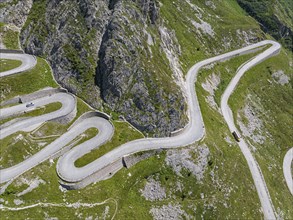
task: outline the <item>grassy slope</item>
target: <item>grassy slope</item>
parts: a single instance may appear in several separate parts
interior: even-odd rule
[[[292,51],[293,51],[292,43],[293,43],[292,39],[293,31],[293,12],[292,1],[288,0],[277,0],[279,1],[273,0],[269,1],[265,0],[260,0],[256,1],[252,0],[237,0],[238,3],[246,10],[248,14],[254,18],[261,24],[264,31],[272,36],[283,44],[283,46]]]
[[[94,195],[89,190],[81,200],[79,191],[69,192],[68,198],[58,190],[58,178],[55,171],[55,166],[45,162],[17,179],[13,184],[9,186],[5,193],[0,197],[8,201],[10,206],[14,206],[13,200],[19,198],[24,200],[25,204],[34,203],[38,201],[57,203],[59,204],[63,203],[63,198],[69,202],[76,202],[78,201],[91,203],[100,201],[94,199],[98,192]],[[37,143],[43,143],[48,144],[55,140],[58,136],[65,132],[69,126],[73,123],[73,121],[67,125],[63,125],[53,122],[47,122],[39,129],[30,135],[22,132],[11,135],[10,138],[0,141],[2,158],[1,165],[5,166],[12,165],[23,160],[25,157],[38,151],[43,147]],[[19,94],[25,94],[33,92],[46,86],[57,87],[57,85],[54,81],[49,67],[45,61],[39,58],[37,66],[33,69],[27,72],[1,79],[1,85],[2,93],[5,97],[1,101],[11,98]],[[100,216],[107,206],[110,208],[109,215],[113,215],[114,211],[116,207],[112,200],[109,203],[93,208],[71,209],[73,208],[46,208],[45,213],[43,208],[28,209],[28,210],[16,212],[1,212],[1,218],[6,219],[17,219],[21,216],[30,216],[34,218],[44,218],[46,212],[49,216],[68,217],[76,218],[76,213],[86,216],[91,215],[95,217]],[[123,130],[119,130],[113,139],[115,145],[119,143],[126,138],[134,139],[137,137],[141,137],[139,133],[131,128],[126,123],[114,122],[119,125]],[[16,194],[29,186],[25,183],[20,183],[23,176],[28,179],[37,177],[37,176],[45,180],[47,184],[41,186],[31,193],[26,194],[25,196],[17,197]],[[77,118],[84,113],[91,110],[84,102],[77,98]],[[85,136],[77,143],[81,143],[97,133],[96,129],[90,129],[85,132]],[[23,135],[23,141],[18,141],[10,144],[19,134]],[[41,137],[55,135],[55,137],[42,138]],[[37,114],[40,112],[32,112],[31,114]],[[113,147],[113,143],[110,143],[109,147]],[[39,196],[41,191],[42,197]],[[45,190],[42,186],[46,186]]]
[[[21,65],[21,61],[16,60],[0,59],[0,72],[2,72],[10,70],[20,66]]]
[[[204,100],[206,93],[199,85],[206,80],[207,73],[202,73],[196,86],[199,95],[199,99],[207,131],[204,141],[210,149],[212,162],[205,174],[205,178],[202,184],[198,183],[195,178],[186,173],[181,177],[174,174],[172,170],[164,164],[164,152],[158,157],[153,157],[138,164],[128,170],[124,169],[109,180],[91,185],[80,191],[70,191],[62,194],[58,188],[58,178],[55,172],[55,165],[48,162],[41,164],[22,176],[28,179],[32,179],[38,176],[46,181],[46,185],[40,185],[37,189],[19,198],[25,201],[25,205],[34,204],[39,201],[59,203],[68,202],[100,202],[108,198],[113,198],[117,200],[119,206],[117,219],[150,219],[149,210],[152,206],[177,202],[181,204],[188,213],[200,218],[202,214],[208,219],[224,216],[228,218],[261,218],[262,215],[259,210],[260,206],[256,192],[246,163],[240,151],[235,143],[229,144],[223,139],[227,136],[232,138],[220,114],[209,107]],[[194,52],[192,48],[201,47],[201,44],[195,41],[192,36],[188,34],[184,35],[186,20],[179,17],[175,18],[176,12],[168,1],[163,1],[162,15],[166,18],[171,19],[168,26],[176,30],[176,34],[182,50],[182,60],[185,71],[198,60],[208,56],[202,52]],[[147,177],[153,175],[159,175],[163,186],[171,190],[177,181],[181,181],[185,187],[185,192],[176,192],[172,194],[173,198],[160,202],[150,202],[141,197],[139,191],[144,185]],[[16,218],[20,216],[33,216],[37,218],[44,218],[45,212],[52,216],[57,216],[61,218],[65,216],[76,218],[75,212],[84,212],[83,217],[101,213],[102,209],[90,208],[85,210],[77,209],[41,208],[39,207],[17,212],[3,212],[3,218]],[[225,1],[221,10],[223,14],[229,11],[232,19],[225,27],[238,28],[240,24],[235,25],[237,15],[247,20],[247,28],[251,25],[257,27],[256,23],[250,18],[242,16],[242,11],[233,3]],[[3,196],[10,206],[14,206],[13,199],[18,198],[15,194],[21,191],[25,185],[17,186],[16,180]],[[228,62],[227,64],[233,73],[242,62],[244,58],[236,58],[232,63]],[[48,134],[53,132],[54,123],[43,126],[48,128]],[[192,204],[197,206],[196,214],[188,207]],[[211,170],[215,173],[217,179],[216,183],[212,181]],[[182,201],[182,194],[186,194],[190,191],[193,193]],[[225,193],[231,188],[232,193],[225,199]],[[211,202],[218,208],[206,208]],[[110,213],[114,213],[114,205],[110,205]],[[200,192],[206,195],[205,199],[200,199]],[[228,204],[228,209],[223,206],[224,201]],[[284,210],[287,206],[288,200],[285,200]],[[219,45],[210,44],[215,47],[219,47]],[[230,29],[223,29],[223,33]],[[203,5],[203,0],[198,2]],[[220,91],[216,97],[220,97]],[[199,50],[204,51],[205,47]],[[224,23],[218,27],[223,27]]]
[[[175,175],[173,171],[164,165],[165,152],[158,157],[154,157],[144,161],[129,169],[124,169],[114,176],[112,179],[89,186],[80,191],[84,197],[80,197],[79,191],[71,191],[64,194],[59,191],[57,182],[58,178],[55,173],[55,166],[46,162],[23,175],[23,177],[30,179],[38,176],[46,181],[50,181],[50,183],[44,185],[40,185],[37,189],[30,193],[21,197],[22,200],[26,201],[26,205],[38,202],[36,201],[61,203],[63,198],[68,202],[74,202],[78,200],[81,202],[91,202],[102,201],[108,198],[114,198],[118,201],[119,209],[117,214],[118,219],[136,219],[141,218],[146,219],[150,219],[149,210],[153,205],[160,205],[172,202],[180,203],[189,214],[199,217],[205,209],[204,218],[215,218],[219,215],[226,216],[232,218],[240,217],[251,218],[262,216],[259,210],[260,205],[245,161],[235,143],[230,145],[222,138],[230,134],[221,116],[209,107],[204,100],[205,93],[201,87],[197,85],[202,110],[207,113],[204,118],[207,129],[207,136],[203,142],[209,146],[211,153],[211,165],[209,166],[202,184],[198,182],[193,175],[189,176],[187,172],[184,172],[182,177]],[[139,193],[139,189],[143,188],[147,177],[159,174],[162,184],[173,197],[161,202],[150,202],[145,200]],[[30,210],[17,212],[4,212],[5,217],[12,217],[19,214],[25,214],[36,213],[36,217],[43,217],[41,210],[46,212],[52,214],[55,209],[45,208],[35,208]],[[14,193],[20,192],[15,181],[9,189],[12,193],[4,195],[5,199],[9,201],[9,205],[13,205],[13,199],[17,198]],[[185,189],[183,192],[172,192],[177,181],[182,182]],[[66,209],[64,213],[56,215],[60,217],[67,215],[70,216],[74,215],[74,210]],[[196,214],[188,207],[195,204],[197,208]],[[94,209],[87,209],[87,215],[94,215]],[[215,173],[216,182],[212,181],[211,170]],[[216,208],[206,208],[206,204],[213,204]],[[204,200],[200,199],[200,193],[204,193],[206,197]],[[236,66],[244,60],[240,59],[234,62]],[[225,195],[230,188],[231,193],[227,198]],[[38,197],[40,192],[44,192],[42,198]],[[247,197],[238,197],[245,192]],[[199,82],[206,78],[203,74]],[[228,208],[224,207],[223,203],[227,203]],[[132,173],[130,178],[127,173]],[[208,117],[208,115],[214,115],[214,117]],[[234,170],[228,173],[227,170]],[[183,194],[185,198],[182,202]],[[187,194],[191,191],[191,195]],[[113,140],[118,139],[114,137]]]
[[[290,73],[292,78],[292,69],[288,63],[291,58],[292,61],[292,54],[283,51],[279,57],[272,58],[266,69],[265,64],[260,65],[260,68],[257,67],[253,74],[260,73],[263,78],[261,81],[257,80],[255,75],[251,74],[246,77],[247,82],[253,83],[254,87],[248,91],[253,94],[257,92],[256,96],[260,98],[265,110],[270,109],[269,114],[263,114],[261,118],[266,121],[265,126],[272,136],[274,144],[265,142],[267,150],[260,153],[255,157],[261,166],[268,184],[269,189],[278,213],[283,212],[286,218],[292,218],[292,209],[290,205],[292,201],[285,184],[282,172],[282,162],[284,154],[291,147],[288,142],[292,142],[289,125],[292,120],[292,108],[290,111],[290,106],[292,106],[292,98],[289,97],[292,92],[292,83],[284,87],[276,86],[278,88],[271,89],[272,85],[267,81],[271,71],[275,71],[282,69],[288,74]],[[190,25],[185,17],[180,15],[172,5],[183,8],[187,17],[193,18],[192,11],[185,3],[179,4],[175,2],[163,1],[162,14],[168,20],[167,25],[176,31],[176,35],[181,46],[182,52],[180,59],[183,63],[183,67],[187,69],[193,64],[192,61],[200,59],[205,56],[202,53],[204,45],[209,45],[209,47],[222,48],[219,44],[221,41],[210,42],[209,39],[205,39],[206,43],[201,45],[196,42],[191,34],[187,35],[186,33]],[[217,33],[225,37],[225,32],[230,34],[235,38],[232,31],[238,29],[252,29],[259,30],[259,26],[252,18],[245,16],[245,12],[237,5],[236,1],[224,1],[221,6],[216,9],[220,15],[226,17],[222,21],[218,21],[216,26],[215,19],[208,20]],[[237,90],[234,94],[240,94],[235,96],[232,103],[234,103],[233,110],[243,107],[244,99],[248,93],[247,88],[251,88],[245,82],[242,89]],[[221,74],[221,79],[220,89],[216,91],[216,102],[219,103],[221,95],[234,72],[228,73],[223,67],[220,72],[226,74]],[[270,122],[273,117],[277,121],[273,127]],[[203,6],[203,1],[196,1],[196,5]],[[210,117],[207,111],[203,111],[204,117]],[[267,167],[274,163],[272,171]],[[234,63],[230,63],[229,67],[236,67]],[[282,184],[277,185],[280,179],[282,179]],[[214,13],[205,8],[208,13]],[[265,146],[259,146],[261,150]],[[188,32],[192,33],[191,28]]]
[[[236,34],[237,30],[249,31],[250,30],[254,31],[260,38],[262,37],[261,32],[257,23],[251,18],[246,16],[235,0],[219,2],[215,2],[217,8],[214,10],[206,6],[204,0],[196,1],[190,1],[191,3],[204,9],[204,12],[201,12],[204,20],[210,24],[215,33],[213,38],[206,34],[199,35],[195,28],[189,20],[191,19],[199,23],[200,22],[197,16],[198,13],[194,10],[191,7],[186,1],[174,1],[162,0],[161,15],[164,20],[167,27],[173,30],[175,30],[176,36],[181,47],[181,53],[180,60],[182,64],[183,72],[187,73],[189,69],[195,62],[209,57],[215,55],[215,52],[220,53],[227,51],[223,46],[223,38],[226,37],[231,40],[231,49],[240,47],[243,42],[243,39],[239,39]]]
[[[19,46],[19,32],[13,30],[5,25],[4,23],[0,22],[0,32],[2,35],[2,42],[8,50],[9,49],[20,49]]]
[[[253,108],[257,115],[264,123],[262,128],[261,135],[268,136],[263,144],[258,144],[249,138],[249,142],[256,148],[254,155],[258,162],[262,170],[275,207],[279,212],[282,211],[287,219],[293,218],[293,212],[292,207],[293,199],[288,190],[283,175],[282,164],[285,153],[292,147],[292,131],[291,127],[293,123],[292,117],[293,113],[292,108],[293,103],[292,92],[292,80],[293,72],[289,62],[292,62],[292,53],[283,49],[279,55],[270,59],[248,71],[241,81],[241,83],[231,97],[229,104],[233,110],[235,118],[237,116],[237,112],[244,107],[247,103]],[[282,69],[291,79],[289,83],[283,86],[276,83],[272,76],[272,74]],[[247,99],[249,94],[252,98],[251,100]]]
[[[48,64],[44,59],[38,58],[37,61],[37,65],[32,69],[21,74],[17,75],[13,75],[2,78],[0,82],[1,99],[9,99],[18,95],[28,94],[41,89],[47,86],[54,87],[54,88],[58,87],[58,86],[52,77],[50,68]]]
[[[250,138],[246,138],[256,149],[254,155],[260,166],[264,175],[268,187],[275,207],[278,213],[287,219],[292,218],[293,213],[291,208],[292,200],[286,185],[283,175],[282,165],[284,156],[287,151],[291,146],[292,138],[290,132],[290,124],[292,124],[292,110],[291,108],[293,101],[291,96],[292,92],[292,81],[284,87],[275,83],[271,75],[278,70],[282,70],[292,78],[292,70],[290,69],[289,62],[292,56],[288,51],[284,50],[276,57],[271,58],[263,63],[255,67],[245,74],[236,90],[231,97],[229,103],[234,113],[235,121],[237,121],[237,113],[248,103],[254,109],[258,116],[264,123],[262,135],[267,136],[267,132],[271,135],[264,144],[256,144]],[[215,91],[215,100],[219,105],[221,95],[232,78],[237,67],[236,63],[232,62],[216,65],[213,69],[203,71],[204,74],[216,73],[221,75],[221,81],[217,91]],[[243,122],[248,122],[246,118],[242,118]],[[252,101],[246,98],[252,96]],[[241,59],[245,60],[243,56]]]

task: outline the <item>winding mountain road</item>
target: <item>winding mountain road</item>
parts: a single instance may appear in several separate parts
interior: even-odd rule
[[[92,162],[83,167],[78,168],[73,164],[76,160],[93,149],[98,147],[110,139],[112,136],[114,129],[111,123],[104,119],[97,117],[92,117],[81,121],[77,123],[59,138],[39,152],[21,163],[6,169],[0,170],[0,184],[14,178],[45,160],[68,144],[77,136],[91,127],[96,127],[99,131],[98,135],[80,145],[73,148],[58,159],[57,172],[60,178],[69,183],[76,183],[86,178],[107,166],[119,160],[124,156],[142,151],[164,148],[175,148],[189,145],[203,138],[205,131],[204,125],[194,85],[199,71],[202,67],[212,63],[229,59],[233,57],[253,52],[257,49],[267,45],[272,45],[270,47],[242,66],[230,83],[222,97],[221,104],[223,115],[229,127],[230,131],[237,131],[231,111],[227,104],[228,99],[235,88],[241,77],[247,70],[268,58],[277,54],[281,47],[279,43],[272,41],[266,40],[261,42],[199,62],[190,69],[186,77],[185,85],[187,98],[189,122],[185,128],[175,136],[163,138],[145,138],[129,142],[118,147]],[[266,185],[260,170],[248,147],[245,142],[241,139],[239,145],[248,163],[261,203],[265,218],[268,219],[275,219],[274,210]],[[16,131],[26,127],[26,123],[11,125],[12,127],[0,132],[2,138]],[[22,111],[23,106],[17,106],[7,109],[1,109],[0,113],[6,114]],[[57,99],[57,97],[47,97],[33,101],[38,105],[43,105],[49,102]],[[48,115],[44,119],[40,115],[30,123],[41,123],[47,120]],[[57,117],[56,112],[50,114],[50,118]],[[60,101],[65,109],[68,104],[64,103]],[[16,74],[13,71],[9,74]]]
[[[268,49],[240,67],[235,75],[224,92],[221,99],[221,110],[224,118],[232,134],[235,130],[239,135],[239,132],[234,124],[234,120],[232,112],[228,105],[228,100],[233,92],[244,73],[254,66],[261,62],[265,59],[279,52],[280,48],[280,44],[276,43],[277,42],[272,42],[272,46]],[[244,140],[240,138],[238,144],[247,162],[255,184],[262,206],[265,218],[268,219],[273,219],[275,218],[273,205],[266,185],[265,181],[258,164],[257,163]]]
[[[44,97],[34,100],[34,108],[44,106],[51,103],[60,102],[62,105],[62,107],[56,111],[42,115],[25,119],[17,122],[7,127],[1,128],[0,133],[0,140],[16,132],[21,131],[28,131],[28,127],[35,127],[35,125],[39,125],[47,121],[65,116],[71,113],[75,109],[76,105],[76,101],[74,96],[67,93],[57,93],[49,96]],[[15,114],[19,114],[24,112],[28,110],[26,103],[13,106],[8,108],[0,109],[0,120],[11,116]],[[1,180],[1,175],[0,178]]]
[[[2,77],[10,75],[15,74],[26,71],[32,68],[36,65],[37,61],[35,57],[31,55],[27,54],[7,53],[0,53],[0,59],[18,60],[22,62],[22,64],[18,67],[14,69],[2,72],[0,72],[0,77]]]

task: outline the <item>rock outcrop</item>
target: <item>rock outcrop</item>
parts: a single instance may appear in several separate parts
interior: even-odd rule
[[[62,1],[54,0],[50,1],[42,0],[34,3],[29,18],[22,31],[21,36],[21,42],[26,52],[47,58],[51,65],[56,79],[60,84],[71,92],[83,98],[88,102],[95,107],[100,107],[99,93],[99,89],[95,86],[94,75],[96,65],[98,58],[98,53],[103,34],[107,25],[110,12],[108,8],[108,1],[68,1]]]
[[[152,51],[152,46],[160,48],[162,42],[154,42],[159,36],[158,28],[161,21],[159,17],[159,7],[157,2],[153,0],[137,0],[133,1],[111,0],[59,1],[55,0],[49,1],[43,0],[34,3],[28,21],[24,26],[21,35],[21,42],[26,52],[47,58],[51,65],[56,79],[59,83],[70,91],[81,97],[94,107],[101,108],[101,98],[111,110],[123,115],[128,121],[142,131],[150,135],[164,136],[177,129],[184,126],[187,121],[185,114],[186,104],[178,86],[174,81],[169,63],[164,52],[160,50]],[[155,55],[157,59],[157,65],[152,64]],[[160,64],[164,67],[160,71]],[[151,29],[155,33],[149,33]]]
[[[184,75],[191,66],[197,61],[259,40],[263,36],[259,28],[251,26],[249,21],[240,27],[234,25],[230,18],[232,14],[222,14],[219,2],[207,3],[197,2],[195,6],[192,1],[132,0],[39,0],[33,2],[28,18],[22,29],[20,37],[21,43],[26,52],[32,54],[46,58],[51,64],[56,80],[64,87],[84,100],[94,107],[113,114],[116,118],[120,115],[148,136],[168,136],[171,132],[184,127],[187,122],[184,81]],[[18,2],[31,2],[26,0]]]
[[[24,24],[26,21],[28,15],[33,4],[33,0],[8,0],[0,1],[0,22],[14,24],[16,27],[21,28]]]
[[[181,94],[175,91],[180,91],[179,87],[175,84],[170,75],[162,84],[162,80],[160,73],[155,72],[159,66],[155,67],[146,63],[151,60],[152,53],[147,43],[148,37],[153,38],[147,31],[147,27],[153,25],[156,31],[158,20],[158,10],[153,1],[142,1],[133,4],[138,4],[139,9],[122,1],[115,3],[114,9],[102,42],[99,55],[99,61],[96,74],[96,81],[101,90],[102,97],[111,108],[118,112],[123,113],[125,118],[140,130],[149,133],[156,131],[160,135],[167,135],[172,131],[184,126],[183,114],[185,109],[185,103]],[[162,50],[158,55],[165,56]],[[157,47],[161,47],[158,41]],[[174,87],[171,90],[167,87]],[[171,73],[164,72],[166,75]],[[170,68],[166,69],[171,72]]]

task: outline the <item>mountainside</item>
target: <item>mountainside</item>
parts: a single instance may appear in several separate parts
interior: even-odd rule
[[[0,0],[0,45],[12,49],[22,47],[26,52],[40,57],[36,67],[24,73],[2,78],[0,82],[1,102],[13,97],[34,92],[47,86],[58,87],[51,74],[51,70],[58,83],[82,99],[77,99],[77,114],[74,120],[87,111],[93,111],[82,100],[99,110],[110,114],[115,131],[111,140],[74,161],[77,167],[85,166],[110,151],[127,142],[149,136],[169,136],[171,132],[184,127],[188,122],[184,80],[189,69],[199,61],[267,39],[278,40],[283,46],[279,54],[260,63],[245,73],[229,100],[236,126],[258,164],[269,192],[277,219],[293,219],[292,198],[285,181],[282,168],[284,156],[292,146],[293,100],[292,5],[290,0],[268,1],[260,0],[49,0]],[[12,207],[12,210],[1,210],[5,219],[16,219],[23,215],[28,218],[89,219],[207,219],[263,219],[262,206],[246,159],[224,120],[220,106],[223,93],[241,65],[269,47],[266,45],[255,52],[206,66],[199,71],[195,87],[205,127],[205,135],[203,139],[187,147],[169,150],[161,149],[156,155],[144,160],[129,168],[124,168],[107,180],[91,184],[82,189],[68,191],[61,186],[56,171],[57,158],[53,157],[18,177],[0,193],[0,206]],[[59,124],[50,120],[32,132],[19,132],[0,140],[0,169],[5,168],[21,162],[45,147],[67,131],[72,124]],[[27,113],[27,117],[39,115],[58,109],[59,105],[53,104]],[[95,135],[98,131],[86,132],[75,139],[72,146],[82,143]],[[12,61],[0,60],[1,67],[9,69],[20,64]],[[8,119],[0,120],[0,127]],[[144,156],[140,151],[136,157]],[[131,123],[138,131],[123,120]]]
[[[81,97],[97,109],[102,107],[101,98],[111,110],[123,116],[136,127],[147,134],[165,136],[178,129],[184,127],[187,121],[185,116],[186,106],[184,99],[184,89],[180,88],[185,73],[194,62],[213,54],[218,54],[222,52],[264,39],[263,29],[291,48],[292,25],[290,21],[291,9],[276,3],[272,12],[278,11],[277,15],[265,17],[266,11],[272,11],[272,3],[265,4],[239,0],[240,5],[265,26],[259,26],[250,18],[243,16],[240,8],[235,1],[226,2],[216,1],[199,1],[195,4],[188,0],[184,1],[156,1],[152,0],[134,1],[111,1],[107,0],[93,1],[53,1],[41,0],[31,1],[20,1],[14,6],[9,6],[3,13],[6,23],[13,23],[18,26],[24,23],[24,18],[30,7],[32,7],[21,33],[21,43],[26,52],[47,58],[51,65],[55,76],[58,82],[70,91]],[[282,27],[278,29],[281,23]]]
[[[82,97],[94,107],[101,107],[101,97],[111,109],[120,113],[129,121],[145,133],[154,132],[158,135],[168,135],[172,131],[184,126],[186,119],[183,114],[186,108],[182,94],[177,92],[181,89],[173,82],[169,64],[163,52],[154,52],[163,57],[157,60],[158,64],[153,67],[147,64],[152,52],[145,50],[153,44],[152,36],[145,30],[150,26],[155,26],[159,12],[154,2],[144,2],[140,3],[124,1],[65,1],[61,3],[53,1],[36,1],[33,6],[27,22],[22,31],[21,42],[27,52],[46,57],[52,65],[57,81],[72,92]],[[158,65],[163,68],[158,69]]]
[[[107,1],[54,1],[39,0],[34,2],[26,23],[21,31],[21,43],[26,52],[41,56],[46,57],[52,66],[57,81],[95,107],[101,107],[100,96],[105,102],[107,107],[121,115],[142,131],[159,136],[169,135],[171,131],[184,127],[187,121],[185,116],[186,106],[184,99],[184,89],[180,89],[184,75],[190,66],[196,61],[213,54],[217,54],[250,43],[258,41],[264,38],[261,29],[248,17],[239,18],[240,8],[236,2],[228,3],[205,1],[200,1],[195,5],[189,1]],[[241,21],[236,25],[237,20]],[[221,3],[221,7],[216,6]]]
[[[236,0],[242,8],[247,11],[248,14],[256,19],[260,23],[262,30],[272,36],[279,41],[286,47],[293,52],[293,42],[292,38],[293,34],[293,6],[292,1],[288,0],[274,0],[270,1],[262,0],[257,1],[251,0]]]

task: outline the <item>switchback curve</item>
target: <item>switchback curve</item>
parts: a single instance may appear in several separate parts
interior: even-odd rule
[[[267,45],[272,45],[272,46],[247,63],[241,68],[242,74],[237,74],[232,80],[229,86],[230,94],[222,97],[222,102],[226,102],[237,84],[240,78],[248,69],[270,57],[277,54],[281,48],[280,44],[273,41],[266,40],[240,49],[211,58],[207,59],[196,64],[190,69],[186,77],[187,98],[189,122],[182,132],[178,136],[163,138],[145,138],[129,142],[120,146],[89,164],[80,168],[74,167],[74,162],[88,152],[93,147],[89,147],[85,152],[81,147],[77,147],[64,154],[58,161],[57,166],[57,172],[60,178],[65,181],[71,183],[76,183],[86,178],[110,164],[120,159],[125,155],[132,154],[137,152],[162,148],[172,148],[186,146],[200,140],[205,135],[205,129],[201,113],[194,86],[199,69],[206,65],[216,62],[221,61],[252,52],[258,48]],[[265,189],[264,191],[267,195],[259,194],[265,217],[271,219],[275,219],[273,208],[269,207],[271,203],[269,197],[268,193]],[[236,129],[231,116],[231,111],[227,108],[222,108],[224,117],[231,131]],[[7,168],[1,175],[2,169],[0,172],[1,182],[7,181],[12,178],[9,175],[9,168]],[[43,161],[55,152],[49,151],[45,153],[37,153],[38,161]],[[75,131],[69,134],[70,130],[64,134],[66,137],[76,135]],[[107,127],[106,122],[97,122],[91,126],[95,126],[100,123]],[[106,136],[100,143],[101,144],[105,142],[107,138],[110,139],[111,135]],[[88,125],[81,123],[77,124],[82,128],[86,128]],[[52,142],[52,147],[62,141],[57,138],[56,143]],[[255,183],[256,180],[252,170],[251,170]],[[92,119],[87,123],[96,121]],[[111,128],[106,132],[112,132]],[[33,163],[32,167],[39,163]],[[103,131],[102,127],[98,128]],[[59,148],[63,148],[59,144]],[[262,202],[263,199],[267,202]],[[12,170],[16,168],[11,167]],[[43,155],[41,160],[41,155]]]

